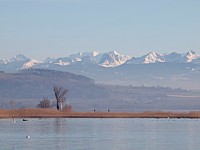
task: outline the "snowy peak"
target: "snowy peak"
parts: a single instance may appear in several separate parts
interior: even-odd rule
[[[4,70],[8,72],[13,72],[23,69],[32,68],[30,67],[36,66],[42,62],[39,62],[39,61],[32,59],[30,59],[25,56],[21,54],[19,54],[15,56],[8,60],[5,60],[0,63],[0,70]]]
[[[194,63],[197,61],[194,61],[200,57],[198,54],[197,55],[195,51],[190,51],[185,54],[179,54],[175,52],[169,53],[170,54],[165,54],[164,57],[166,62],[175,63],[190,63],[190,62]]]
[[[109,54],[113,55],[120,56],[121,54],[114,50],[114,51],[109,52]]]
[[[154,63],[159,62],[165,62],[165,61],[164,57],[160,54],[157,53],[153,51],[151,52],[146,55],[145,54],[144,60],[144,64]]]
[[[196,52],[191,50],[192,51],[187,52],[187,55],[186,53],[185,58],[187,62],[191,62],[195,59],[199,58],[200,57],[197,53],[196,55]]]
[[[81,60],[83,56],[83,52],[78,52],[80,53],[73,54],[68,57],[71,58],[73,62],[80,61],[81,61]]]
[[[67,57],[60,57],[53,61],[54,65],[55,64],[63,66],[69,65],[72,61],[71,58]]]
[[[98,51],[93,51],[91,52],[79,52],[75,54],[73,54],[67,57],[60,57],[56,59],[49,58],[49,57],[45,59],[45,61],[43,62],[47,63],[54,64],[62,66],[71,65],[69,64],[78,62],[85,63],[98,63],[100,59],[101,55]]]
[[[123,55],[122,55],[116,51],[112,51],[108,53],[106,53],[104,54],[101,59],[99,63],[101,66],[108,67],[114,67],[124,64],[127,60],[131,58],[130,56],[126,55],[127,56]]]
[[[101,53],[98,51],[92,51],[91,53],[93,57],[95,57]]]
[[[84,63],[89,63],[98,64],[102,56],[102,54],[98,51],[94,51],[90,52],[86,52],[83,54],[82,61]]]
[[[89,64],[98,65],[104,67],[115,67],[119,66],[123,64],[141,64],[162,63],[187,63],[200,64],[200,55],[199,55],[194,51],[190,51],[186,53],[182,54],[181,54],[174,52],[167,54],[161,54],[157,53],[154,51],[152,51],[140,57],[131,57],[127,55],[120,54],[119,52],[115,51],[113,51],[102,53],[98,51],[92,51],[90,52],[81,52],[64,57],[52,58],[47,58],[42,62],[32,59],[28,58],[25,56],[21,54],[19,54],[7,60],[0,59],[0,70],[4,70],[8,72],[12,72],[25,68],[41,68],[43,67],[56,69],[71,65],[82,65]]]
[[[140,57],[135,58],[134,56],[131,60],[127,61],[127,64],[147,64],[152,63],[165,62],[165,58],[160,54],[157,53],[153,51],[151,52],[150,52],[147,54]]]
[[[87,60],[87,63],[90,59],[91,61],[89,62],[97,62],[98,60],[99,55],[102,55],[97,51],[94,51],[90,52],[81,52],[74,54],[70,55],[69,57],[72,61],[73,62],[79,62],[83,61],[83,62]]]
[[[127,61],[127,64],[142,64],[159,63],[165,62],[176,63],[188,63],[190,62],[195,63],[198,62],[193,60],[195,60],[199,58],[200,58],[200,56],[193,51],[190,51],[185,54],[181,54],[174,52],[167,54],[162,54],[164,55],[154,52],[156,51],[152,51],[147,54],[140,57],[134,58],[133,58],[129,61]]]
[[[31,60],[25,63],[24,63],[22,68],[25,69],[31,68],[32,67],[41,63],[42,62],[36,61],[38,60],[31,59]]]

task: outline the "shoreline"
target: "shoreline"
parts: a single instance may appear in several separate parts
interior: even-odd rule
[[[151,111],[145,112],[85,112],[63,111],[59,111],[55,109],[49,109],[31,108],[28,108],[24,109],[0,109],[0,119],[9,118],[178,118],[176,119],[185,118],[196,119],[200,118],[200,111],[182,112],[172,112],[168,111],[168,112],[163,111],[155,112]]]

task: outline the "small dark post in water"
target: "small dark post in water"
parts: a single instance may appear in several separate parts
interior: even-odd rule
[[[110,112],[110,110],[108,108],[108,112]]]
[[[96,111],[94,108],[94,113]]]

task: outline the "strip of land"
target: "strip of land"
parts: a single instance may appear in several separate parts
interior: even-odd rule
[[[10,110],[4,109],[5,110],[0,110],[0,118],[200,118],[200,111],[186,112],[161,112],[163,111],[155,112],[87,112],[59,111],[55,109],[38,109],[30,108],[28,109],[15,109]]]

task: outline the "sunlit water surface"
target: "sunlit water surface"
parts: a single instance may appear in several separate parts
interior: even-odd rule
[[[28,121],[24,121],[21,119],[11,120],[13,119],[0,119],[0,150],[13,150],[17,149],[22,150],[48,150],[52,149],[59,150],[65,149],[74,150],[145,150],[194,150],[200,148],[200,120],[196,119],[75,119],[63,118],[57,119],[28,119]]]

